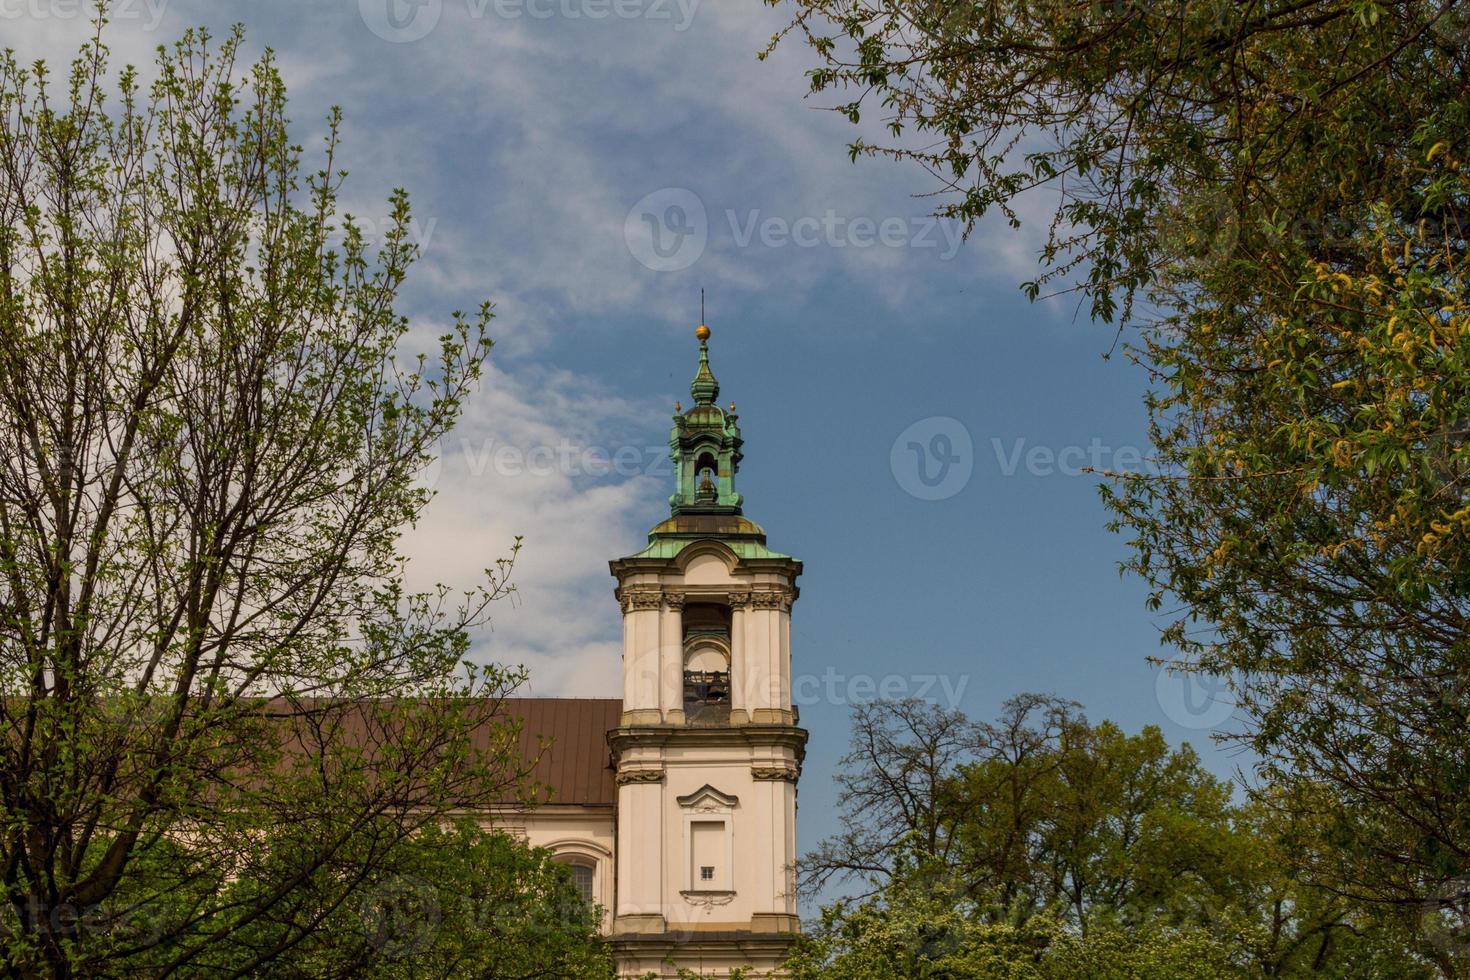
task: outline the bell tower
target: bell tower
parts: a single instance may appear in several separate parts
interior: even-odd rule
[[[617,884],[611,940],[622,977],[674,977],[681,968],[717,978],[743,966],[759,978],[776,972],[799,928],[794,882],[796,790],[807,737],[791,702],[790,618],[801,562],[767,548],[765,531],[743,515],[743,497],[735,490],[743,443],[733,402],[727,411],[718,406],[719,385],[709,365],[709,327],[698,326],[699,364],[691,386],[692,408],[676,404],[669,444],[676,478],[668,518],[651,529],[646,549],[610,563],[623,613],[623,708],[619,727],[609,733],[618,786]]]

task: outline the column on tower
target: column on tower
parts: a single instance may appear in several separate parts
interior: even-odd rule
[[[661,596],[657,588],[622,588],[621,597],[624,615],[624,724],[659,724],[662,720],[659,685],[661,653]]]
[[[684,594],[676,592],[664,592],[660,615],[660,632],[658,658],[659,688],[659,704],[664,723],[679,724],[684,723],[683,696],[683,678],[684,642],[683,619]]]
[[[731,615],[731,666],[731,708],[730,719],[732,724],[744,724],[750,721],[750,705],[753,699],[751,689],[752,670],[748,661],[746,631],[747,609],[750,597],[749,592],[732,592],[729,596]]]
[[[742,631],[746,681],[741,686],[748,699],[747,705],[752,723],[786,724],[791,722],[790,625],[790,593],[788,589],[773,590],[768,588],[751,593],[751,606],[743,618]]]

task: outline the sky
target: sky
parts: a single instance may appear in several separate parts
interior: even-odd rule
[[[805,561],[792,635],[794,695],[811,740],[800,792],[799,849],[836,830],[836,784],[853,704],[881,695],[924,697],[987,719],[1018,692],[1053,692],[1131,730],[1154,724],[1227,776],[1242,760],[1210,743],[1233,709],[1224,693],[1151,665],[1164,621],[1146,610],[1144,584],[1118,572],[1127,543],[1110,531],[1090,467],[1137,470],[1147,458],[1144,372],[1109,352],[1115,331],[1089,321],[1072,296],[1029,303],[1018,284],[1035,276],[1048,199],[1026,200],[1019,231],[987,220],[963,241],[957,227],[931,219],[933,178],[913,166],[847,158],[856,129],[806,90],[812,54],[793,40],[756,60],[790,10],[735,0],[120,0],[105,38],[117,61],[145,65],[188,27],[245,25],[250,57],[272,48],[289,87],[294,134],[313,163],[330,105],[343,109],[344,201],[372,229],[384,221],[390,189],[408,188],[421,257],[401,298],[417,339],[440,333],[453,311],[495,302],[494,350],[483,382],[426,478],[437,497],[404,542],[414,582],[470,583],[523,535],[516,594],[473,639],[476,659],[528,666],[535,696],[620,696],[620,616],[606,562],[638,550],[667,509],[669,416],[695,373],[701,288],[722,400],[737,401],[746,448],[737,486],[772,547]],[[68,61],[91,30],[83,0],[0,0],[0,42],[24,60]]]

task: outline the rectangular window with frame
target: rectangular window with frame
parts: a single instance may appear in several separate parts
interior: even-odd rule
[[[727,862],[728,845],[726,835],[726,825],[724,821],[696,821],[690,823],[690,835],[693,888],[704,890],[729,890]]]

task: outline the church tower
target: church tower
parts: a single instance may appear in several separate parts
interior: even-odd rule
[[[709,364],[709,328],[698,328],[699,358],[688,411],[676,404],[669,446],[676,476],[670,516],[652,529],[646,549],[610,564],[623,614],[623,705],[619,726],[609,733],[617,784],[617,880],[611,939],[623,977],[675,977],[680,967],[715,978],[746,965],[762,977],[777,969],[799,927],[794,882],[796,789],[807,738],[791,702],[790,616],[802,563],[767,548],[765,531],[743,516],[743,499],[735,487],[743,446],[734,405],[718,407],[719,385]]]

